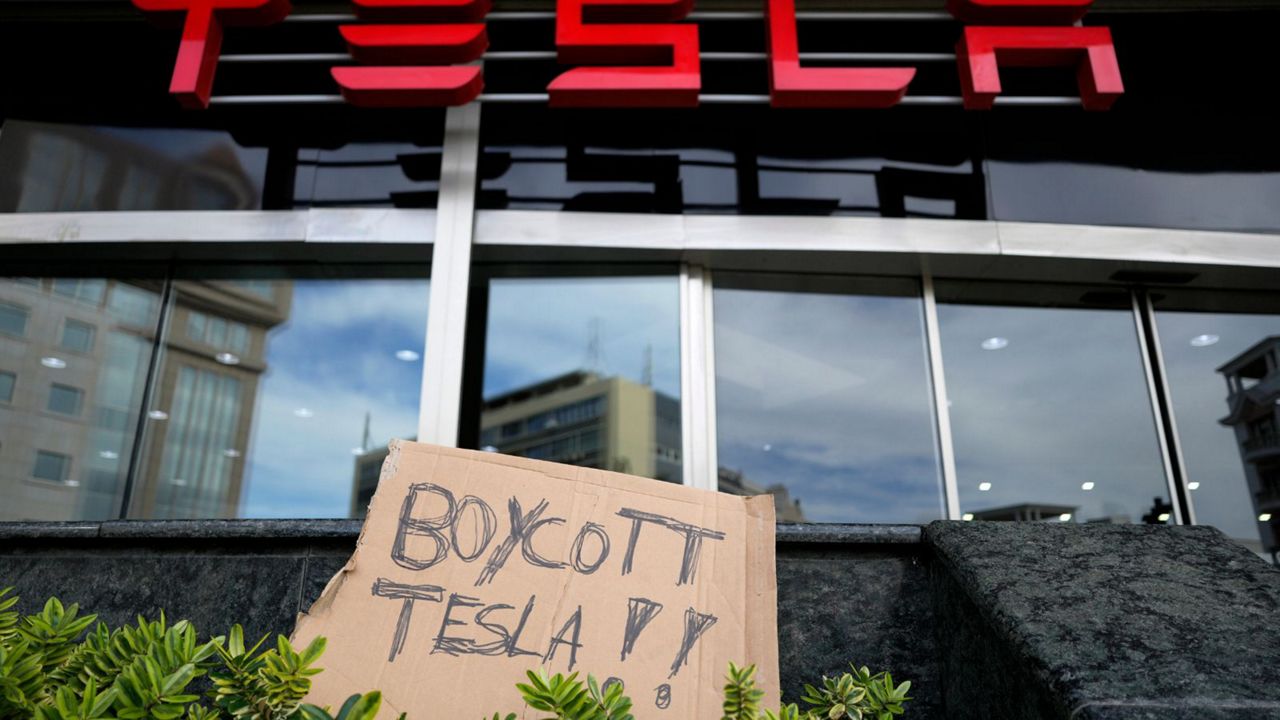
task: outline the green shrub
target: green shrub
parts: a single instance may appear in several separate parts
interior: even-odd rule
[[[0,589],[0,720],[317,720],[334,720],[328,709],[301,703],[311,685],[310,678],[321,671],[313,665],[324,651],[325,641],[319,637],[300,653],[281,635],[272,648],[262,649],[266,637],[246,649],[241,626],[233,626],[228,634],[199,643],[196,629],[185,620],[170,625],[162,613],[157,621],[139,617],[137,623],[112,630],[91,615],[80,616],[78,605],[65,606],[56,598],[49,599],[39,613],[22,617],[13,609],[18,600],[8,588]],[[338,711],[337,720],[373,720],[382,699],[377,691],[350,697]],[[210,689],[201,694],[192,690],[193,680],[208,676]]]

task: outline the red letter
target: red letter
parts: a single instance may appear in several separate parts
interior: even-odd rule
[[[586,24],[592,22],[625,20],[670,21],[683,19],[692,8],[693,0],[557,0],[556,37],[559,62],[581,64],[627,64],[650,65],[645,67],[593,67],[572,69],[555,78],[548,87],[551,106],[560,107],[695,107],[700,89],[699,45],[696,26],[685,24]]]
[[[897,104],[905,94],[916,71],[912,68],[800,68],[794,0],[765,0],[770,57],[770,87],[771,105],[776,107],[841,108],[886,108]]]
[[[962,20],[977,19],[990,24],[1031,22],[1060,23],[1068,26],[1004,27],[967,27],[956,49],[965,107],[971,109],[990,109],[1001,90],[998,65],[1029,66],[1076,65],[1082,103],[1086,110],[1107,110],[1124,91],[1111,34],[1106,27],[1069,26],[1084,14],[1092,0],[948,0],[948,10]]]
[[[409,19],[432,22],[454,22],[459,24],[345,25],[339,28],[352,56],[358,63],[373,63],[371,67],[334,67],[331,72],[344,97],[353,105],[371,107],[416,107],[466,104],[479,95],[484,84],[479,66],[450,66],[478,59],[489,45],[482,21],[490,6],[489,0],[355,0],[357,15],[363,19]]]
[[[223,24],[234,26],[268,25],[282,20],[292,10],[288,0],[132,0],[137,8],[149,13],[186,12],[182,37],[169,90],[185,108],[198,109],[207,107],[220,50]]]

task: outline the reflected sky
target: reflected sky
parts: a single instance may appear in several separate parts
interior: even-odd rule
[[[421,353],[424,346],[429,282],[425,280],[373,280],[319,281],[293,280],[293,302],[287,321],[267,334],[266,372],[258,389],[247,470],[247,489],[242,501],[242,517],[348,517],[355,461],[352,450],[361,445],[366,413],[370,416],[370,448],[382,447],[390,439],[416,436],[422,366],[420,357],[408,361],[396,358],[400,349]]]
[[[489,398],[576,370],[591,370],[606,376],[619,375],[639,383],[644,380],[647,355],[651,356],[652,386],[659,392],[679,399],[679,294],[675,276],[658,277],[494,279],[490,286],[483,396]]]
[[[1217,422],[1228,414],[1226,379],[1215,370],[1266,337],[1280,334],[1280,316],[1175,312],[1158,312],[1156,316],[1162,351],[1188,483],[1200,483],[1190,494],[1198,523],[1214,525],[1230,536],[1258,543],[1259,533],[1234,429]],[[1202,337],[1194,346],[1190,340],[1204,335],[1216,337],[1211,343]]]
[[[969,514],[1023,503],[1072,507],[1072,521],[1111,519],[1118,522],[1139,522],[1157,497],[1167,500],[1167,488],[1132,315],[1129,311],[939,304],[938,313],[955,450],[961,511]]]
[[[756,486],[784,485],[809,522],[924,522],[941,517],[943,510],[934,441],[920,299],[912,298],[715,289],[718,457],[721,466],[740,471]]]

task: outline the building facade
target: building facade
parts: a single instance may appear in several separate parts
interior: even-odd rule
[[[122,0],[100,0],[71,13],[32,1],[0,3],[0,495],[3,520],[360,516],[388,439],[400,437],[612,469],[724,492],[772,492],[784,521],[920,524],[935,519],[1211,524],[1259,554],[1274,556],[1274,338],[1280,331],[1280,149],[1262,70],[1280,4],[1259,0],[1205,3],[1096,0],[1080,27],[1109,29],[1125,90],[1106,111],[1086,111],[1075,67],[1001,67],[1002,93],[991,110],[965,109],[958,42],[975,23],[952,16],[940,2],[800,3],[798,63],[808,67],[910,67],[916,71],[902,100],[884,109],[774,107],[770,99],[771,46],[760,4],[706,2],[684,20],[701,38],[697,107],[551,108],[547,88],[560,74],[553,3],[498,4],[485,18],[484,92],[458,107],[360,108],[343,98],[331,69],[355,66],[338,28],[360,20],[341,4],[297,1],[288,16],[264,27],[227,27],[207,110],[184,110],[168,92],[178,37]],[[24,61],[46,47],[68,48],[35,65]]]

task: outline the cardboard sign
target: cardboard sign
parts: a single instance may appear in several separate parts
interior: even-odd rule
[[[533,718],[514,686],[528,670],[543,665],[549,673],[576,671],[622,682],[639,718],[703,719],[721,716],[721,690],[728,661],[757,664],[767,703],[776,704],[778,678],[773,499],[769,496],[745,498],[592,469],[399,441],[393,442],[355,552],[307,614],[300,615],[293,642],[301,647],[320,634],[329,638],[308,702],[336,707],[351,693],[382,690],[384,717],[407,711],[411,720],[515,712]]]

